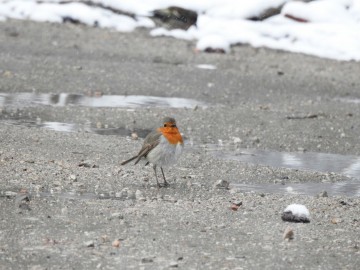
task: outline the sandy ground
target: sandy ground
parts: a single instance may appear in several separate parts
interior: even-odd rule
[[[264,184],[326,182],[350,181],[344,175],[269,167],[222,159],[207,148],[211,145],[222,143],[237,148],[268,149],[278,151],[306,151],[360,156],[360,106],[355,101],[359,99],[360,65],[354,62],[338,62],[301,55],[242,46],[236,47],[227,55],[194,53],[194,43],[165,38],[151,38],[144,29],[128,34],[71,25],[40,24],[30,22],[8,21],[0,23],[0,93],[28,92],[121,95],[145,95],[194,99],[207,104],[192,108],[105,108],[5,105],[1,108],[0,145],[0,269],[7,269],[258,269],[355,269],[360,263],[360,201],[359,197],[332,196],[328,197],[260,192],[245,192],[235,187],[235,183]],[[83,131],[67,133],[21,125],[10,125],[8,119],[24,119],[118,127],[126,129],[149,130],[157,126],[164,115],[174,115],[187,142],[186,149],[177,166],[165,171],[171,186],[157,190],[152,169],[148,166],[119,166],[120,162],[139,150],[142,139],[134,140],[125,136],[104,136]],[[286,223],[281,220],[281,212],[291,203],[305,204],[311,212],[311,222],[307,224]],[[290,226],[296,235],[292,241],[284,241],[282,232]],[[213,186],[219,180],[230,181],[230,188],[221,190]],[[216,70],[198,69],[199,64],[216,65]],[[237,211],[229,209],[233,202],[243,202]]]

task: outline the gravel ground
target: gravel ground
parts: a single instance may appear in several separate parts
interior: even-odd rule
[[[0,217],[0,269],[9,269],[232,269],[356,269],[360,262],[359,197],[298,195],[289,193],[275,194],[268,192],[243,192],[236,184],[323,183],[336,183],[349,180],[343,175],[321,171],[294,170],[257,165],[220,158],[208,147],[222,143],[235,149],[252,148],[279,151],[305,151],[360,156],[359,98],[360,64],[353,62],[338,62],[296,54],[239,46],[226,55],[194,53],[194,43],[166,38],[151,38],[144,29],[128,34],[71,25],[42,24],[20,21],[0,22],[0,92],[12,94],[23,92],[88,94],[100,92],[106,95],[146,95],[194,99],[207,104],[192,109],[147,107],[137,108],[96,108],[73,106],[27,106],[3,104],[0,111]],[[128,136],[106,136],[85,132],[58,132],[30,125],[15,125],[9,120],[46,121],[113,127],[146,131],[156,127],[164,115],[174,115],[187,142],[186,149],[177,166],[165,171],[171,186],[157,190],[152,168],[132,165],[120,166],[120,162],[139,150],[143,138],[135,140]],[[310,223],[288,223],[281,220],[282,211],[291,203],[305,204],[311,213]],[[294,230],[294,239],[289,241],[282,239],[287,226]],[[230,187],[225,189],[213,187],[220,180],[230,181]],[[208,70],[196,68],[200,64],[214,64],[218,69]],[[242,202],[235,212],[233,204]]]

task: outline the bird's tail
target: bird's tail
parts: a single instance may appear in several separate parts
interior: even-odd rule
[[[135,156],[127,160],[122,162],[121,165],[124,165],[136,159],[137,158],[139,157],[137,156]]]

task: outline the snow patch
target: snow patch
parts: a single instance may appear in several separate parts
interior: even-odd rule
[[[292,214],[300,217],[301,216],[308,218],[310,218],[310,213],[308,209],[307,209],[305,205],[299,204],[292,204],[290,205],[289,205],[285,208],[284,212],[292,212]]]
[[[287,206],[283,213],[281,217],[283,221],[294,222],[300,223],[299,222],[305,223],[309,223],[310,221],[310,213],[306,206],[299,204],[290,204],[292,205]]]
[[[196,48],[201,51],[211,50],[216,51],[222,51],[226,53],[230,52],[230,44],[228,40],[222,36],[220,35],[207,35],[201,38],[200,38],[198,42],[197,43]]]
[[[196,11],[198,15],[197,27],[192,26],[187,31],[181,30],[169,30],[158,28],[151,31],[150,36],[165,36],[187,40],[197,40],[197,49],[202,50],[213,48],[229,52],[231,45],[242,44],[248,44],[254,47],[265,47],[274,49],[306,54],[338,60],[353,60],[360,61],[360,0],[321,0],[306,2],[287,0],[200,0],[196,1],[190,0],[131,0],[91,0],[96,5],[90,5],[77,1],[65,4],[58,0],[39,1],[35,0],[0,0],[0,22],[8,18],[61,23],[68,21],[76,21],[86,25],[113,29],[124,32],[129,32],[139,27],[154,28],[155,24],[149,17],[155,9],[178,6]],[[280,14],[261,21],[252,21],[248,18],[260,16],[269,9],[283,7]],[[134,14],[126,17],[126,13]]]
[[[191,31],[187,31],[180,29],[176,29],[170,30],[163,28],[157,28],[150,31],[150,35],[154,37],[164,36],[167,37],[173,37],[179,39],[188,40],[192,40],[195,38]]]

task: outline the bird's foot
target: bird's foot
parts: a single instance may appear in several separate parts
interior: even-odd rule
[[[165,183],[160,183],[162,184],[158,183],[158,188],[165,188],[170,186],[171,185],[167,182],[163,182]]]

